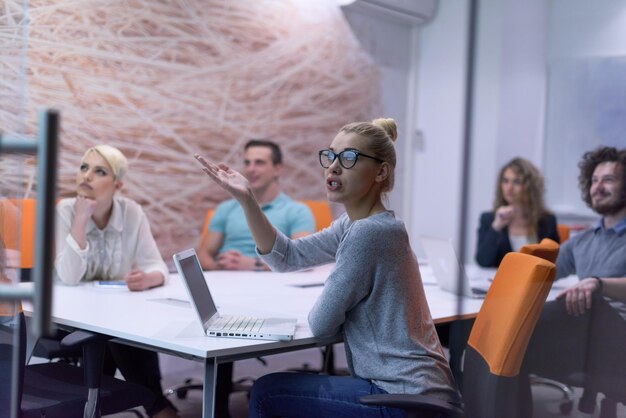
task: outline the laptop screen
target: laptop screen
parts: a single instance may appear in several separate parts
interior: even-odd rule
[[[179,273],[187,284],[189,292],[199,315],[203,325],[217,313],[217,309],[209,290],[203,274],[202,269],[195,253],[196,252],[192,250],[181,253],[175,255],[175,259],[179,268]]]
[[[439,285],[442,289],[456,294],[463,294],[467,295],[472,294],[468,287],[468,282],[463,267],[459,268],[459,262],[451,240],[434,237],[420,236],[420,240],[428,258],[428,261],[432,268],[432,270]],[[460,270],[462,276],[460,284],[458,275]],[[459,284],[464,287],[459,289]]]

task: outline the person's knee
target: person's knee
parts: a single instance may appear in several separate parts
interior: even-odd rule
[[[267,406],[272,395],[281,391],[281,389],[284,385],[284,378],[281,376],[285,373],[275,373],[271,374],[265,375],[256,380],[250,393],[249,406],[249,416],[254,417],[262,417],[267,415]]]
[[[259,399],[272,392],[278,390],[284,386],[285,376],[284,378],[285,373],[274,373],[265,375],[256,380],[252,388],[250,396],[251,399],[255,398]]]

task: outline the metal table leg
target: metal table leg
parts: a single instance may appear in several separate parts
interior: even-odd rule
[[[205,371],[203,393],[202,418],[213,418],[215,411],[215,392],[216,384],[217,366],[217,362],[215,358],[207,358],[205,361]]]

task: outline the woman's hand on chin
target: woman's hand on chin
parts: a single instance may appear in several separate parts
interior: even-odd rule
[[[93,215],[96,206],[96,202],[95,200],[81,195],[77,195],[74,205],[75,213],[75,219],[83,221],[86,223],[89,218]]]

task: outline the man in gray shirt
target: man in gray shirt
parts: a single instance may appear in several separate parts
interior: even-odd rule
[[[626,367],[621,354],[626,343],[626,149],[619,150],[611,147],[604,147],[586,153],[580,163],[579,185],[583,199],[594,211],[602,216],[597,224],[575,236],[562,245],[557,260],[557,279],[576,274],[580,279],[577,284],[562,291],[554,302],[547,303],[538,322],[527,351],[523,369],[527,373],[533,373],[567,382],[574,373],[583,373],[588,377],[584,387],[594,386],[595,390],[616,384],[609,382],[606,376],[619,374],[626,383]],[[527,385],[522,385],[527,392],[523,396],[530,396]],[[532,407],[527,397],[525,404]]]

